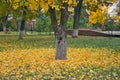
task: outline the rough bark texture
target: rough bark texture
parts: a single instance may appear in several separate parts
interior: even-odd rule
[[[23,39],[24,35],[25,22],[25,20],[23,18],[21,21],[20,31],[19,35],[19,39]]]
[[[58,28],[56,32],[56,54],[55,59],[64,60],[66,59],[66,33],[62,28],[62,26],[58,26]]]
[[[66,9],[61,9],[60,23],[58,26],[56,15],[55,9],[52,9],[50,6],[49,10],[51,18],[51,23],[53,27],[55,33],[56,43],[56,54],[55,59],[58,60],[65,60],[66,58],[66,26],[68,18],[68,6],[65,2],[63,5],[65,8]]]
[[[77,29],[79,28],[80,14],[82,6],[82,4],[83,0],[76,0],[79,1],[77,5],[74,9],[74,16],[73,29],[74,29],[76,30],[72,30],[76,32],[73,32],[72,37],[74,38],[78,37],[78,33]]]

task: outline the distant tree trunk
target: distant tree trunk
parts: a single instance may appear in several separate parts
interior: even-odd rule
[[[21,24],[21,20],[18,20],[17,23],[17,30],[20,31]]]
[[[82,4],[83,0],[76,0],[79,1],[77,5],[74,9],[74,17],[73,28],[73,32],[72,36],[73,38],[77,38],[78,36],[78,31],[80,18],[80,11],[81,13]]]
[[[22,6],[22,12],[23,10],[21,22],[19,35],[19,39],[23,39],[25,32],[25,27],[26,17],[25,19],[27,7],[26,6]]]
[[[55,59],[58,60],[65,60],[66,58],[66,28],[68,17],[68,6],[65,2],[63,6],[65,7],[65,9],[61,9],[61,10],[60,25],[58,25],[56,17],[56,13],[54,8],[53,10],[50,6],[49,10],[51,19],[51,23],[53,27],[55,33],[56,43],[56,54]]]
[[[19,35],[19,39],[23,39],[25,31],[24,32],[25,26],[25,20],[23,19],[22,18],[21,22]]]
[[[6,28],[8,16],[7,14],[6,16],[4,16],[2,20],[3,32],[6,33],[6,29],[8,28]]]
[[[106,23],[105,21],[101,26],[102,31],[105,31],[107,29],[105,27]]]

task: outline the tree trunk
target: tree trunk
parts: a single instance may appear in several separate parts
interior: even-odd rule
[[[7,30],[6,26],[6,22],[3,22],[3,31],[5,34]]]
[[[73,33],[72,36],[73,38],[77,38],[78,36],[78,29],[73,29]]]
[[[101,26],[102,31],[105,31],[106,30],[105,25],[107,23],[104,22]]]
[[[51,19],[51,23],[53,27],[55,33],[56,43],[56,54],[55,59],[58,60],[65,60],[66,58],[66,28],[68,17],[68,6],[65,2],[63,5],[65,8],[66,9],[61,9],[60,26],[59,24],[58,26],[56,15],[55,9],[54,9],[50,7],[49,8],[50,15]]]
[[[25,31],[24,32],[25,24],[25,20],[23,18],[21,21],[20,31],[19,35],[19,39],[23,39]]]
[[[7,29],[6,27],[7,23],[8,15],[7,15],[3,17],[2,22],[3,28],[3,32],[6,33]]]
[[[61,60],[65,60],[66,58],[66,33],[62,28],[62,26],[58,26],[57,30],[58,29],[56,32],[56,54],[55,59],[58,60],[58,59]]]
[[[22,12],[23,10],[22,16],[20,28],[19,39],[23,39],[25,32],[25,23],[26,17],[25,18],[26,14],[27,7],[26,6],[22,6]]]
[[[79,0],[79,1],[77,5],[74,9],[74,17],[73,28],[73,32],[72,36],[73,38],[77,38],[78,36],[78,31],[80,18],[80,14],[82,6],[82,4],[83,0]],[[77,0],[77,1],[78,1],[78,0]]]
[[[21,20],[18,20],[17,25],[17,30],[20,31],[21,24]]]

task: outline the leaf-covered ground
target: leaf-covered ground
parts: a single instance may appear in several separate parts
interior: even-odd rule
[[[67,58],[67,60],[56,60],[54,59],[55,55],[54,37],[50,36],[26,36],[24,40],[19,40],[18,41],[17,36],[0,36],[0,80],[119,80],[120,78],[120,42],[119,44],[120,38],[113,38],[111,39],[103,37],[87,37],[81,36],[77,39],[73,39],[69,37],[68,38]]]

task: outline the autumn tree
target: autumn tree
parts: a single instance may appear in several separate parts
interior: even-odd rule
[[[40,5],[39,0],[34,0],[36,1],[30,0],[14,0],[8,3],[10,3],[12,2],[13,5],[12,6],[14,10],[16,16],[22,20],[19,20],[21,24],[20,26],[19,39],[23,39],[25,31],[25,25],[27,20],[32,20],[30,19],[36,18],[36,17],[38,13],[40,8],[39,7],[39,3]]]
[[[63,60],[64,59],[66,59],[66,29],[68,17],[68,6],[67,2],[60,1],[62,5],[62,8],[60,8],[61,15],[60,18],[60,22],[59,23],[57,22],[56,13],[56,9],[51,7],[53,6],[49,4],[49,10],[51,19],[51,23],[54,29],[56,41],[56,57],[54,58],[62,60],[61,59]]]
[[[84,5],[85,3],[90,14],[89,19],[89,26],[96,24],[100,24],[103,31],[104,29],[105,31],[105,24],[106,20],[109,16],[108,13],[108,9],[110,4],[114,4],[112,3],[117,1],[115,0],[86,0],[85,2],[84,0]]]
[[[56,54],[55,59],[64,60],[66,59],[66,51],[67,53],[66,48],[67,44],[66,40],[67,38],[66,33],[66,29],[68,17],[69,16],[68,9],[69,6],[75,6],[77,4],[76,1],[77,0],[43,0],[43,4],[45,4],[41,6],[45,9],[46,12],[48,8],[48,10],[50,14],[51,20],[51,24],[54,30],[56,42]],[[56,12],[60,12],[61,16],[60,14],[59,18],[56,17],[59,15],[55,15],[58,13]]]

